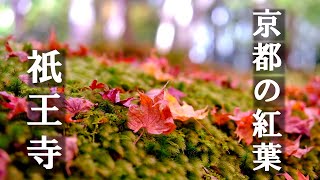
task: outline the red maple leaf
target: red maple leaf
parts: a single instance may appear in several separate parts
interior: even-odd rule
[[[145,93],[140,93],[140,106],[136,105],[132,105],[129,107],[128,118],[128,127],[136,133],[141,129],[145,129],[148,133],[153,134],[168,134],[173,131],[176,127],[174,123],[172,115],[168,106],[163,106],[163,104],[158,102],[164,98],[158,98],[161,96],[163,97],[163,91],[153,99],[149,98]]]
[[[116,88],[112,89],[111,89],[100,93],[100,94],[104,100],[105,99],[106,99],[112,102],[113,103],[121,102],[120,101],[120,89]]]
[[[93,80],[90,86],[89,86],[91,90],[99,89],[103,89],[105,86],[105,84],[101,83],[97,83],[97,80]]]
[[[89,54],[89,50],[88,47],[82,44],[79,44],[77,49],[72,49],[70,48],[68,43],[62,43],[57,40],[56,33],[54,29],[51,29],[49,37],[47,47],[50,50],[65,50],[67,55],[70,56],[76,56],[83,57],[88,55]]]
[[[229,118],[235,121],[237,125],[236,131],[235,132],[239,138],[239,142],[240,141],[243,139],[245,140],[246,144],[250,145],[251,144],[253,140],[253,135],[252,137],[253,132],[253,128],[252,126],[253,120],[252,111],[242,112],[241,112],[239,108],[235,108],[234,112],[234,116],[229,116]]]
[[[56,33],[54,29],[51,29],[48,41],[48,49],[51,50],[57,50],[66,49],[68,53],[69,48],[67,44],[60,43],[57,39],[56,37]]]
[[[5,47],[6,50],[8,54],[7,54],[5,59],[7,60],[8,59],[11,57],[18,57],[20,61],[20,62],[24,62],[28,61],[28,54],[26,52],[22,51],[14,51],[11,47],[9,43],[9,40],[13,39],[13,36],[10,36],[6,38]]]
[[[1,91],[0,94],[0,105],[1,105],[6,108],[11,109],[12,110],[8,113],[7,117],[9,120],[13,118],[15,116],[22,113],[27,113],[27,117],[31,120],[36,120],[40,117],[40,113],[35,111],[30,111],[32,110],[28,107],[35,107],[37,106],[35,103],[26,101],[26,98],[15,97],[15,96],[4,91]]]
[[[69,55],[73,56],[77,56],[82,57],[87,56],[89,52],[88,47],[82,44],[79,44],[78,49],[76,50],[70,50]]]
[[[121,56],[115,60],[118,62],[133,63],[135,63],[137,60],[137,58],[132,56],[126,57]]]
[[[217,107],[213,107],[212,111],[210,112],[212,117],[214,118],[214,123],[218,125],[223,125],[227,123],[230,119],[229,117],[231,114],[226,112],[224,108],[223,110],[223,108],[217,111]]]
[[[310,147],[303,149],[300,148],[300,140],[302,135],[300,135],[296,140],[292,141],[288,139],[286,139],[281,141],[277,141],[275,142],[284,144],[281,146],[285,147],[284,150],[284,154],[287,156],[294,156],[298,158],[300,158],[307,153],[312,150],[313,147]]]
[[[128,98],[124,100],[120,100],[120,94],[121,90],[117,88],[116,88],[102,92],[100,92],[100,96],[101,95],[103,99],[106,99],[115,104],[119,104],[125,106],[125,107],[129,107],[131,105],[131,101],[135,99],[132,97]]]

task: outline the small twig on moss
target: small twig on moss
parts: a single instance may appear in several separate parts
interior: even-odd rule
[[[143,127],[142,131],[139,136],[134,142],[134,145],[136,145],[136,144],[141,137],[144,133],[144,129]]]
[[[211,135],[213,137],[214,137],[212,133],[210,133],[210,132],[201,122],[196,119],[194,120],[199,123],[205,130],[205,131]]]

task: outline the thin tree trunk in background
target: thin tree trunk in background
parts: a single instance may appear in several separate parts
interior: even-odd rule
[[[17,40],[21,40],[23,35],[24,29],[24,15],[20,14],[17,8],[19,1],[20,0],[12,0],[11,3],[12,10],[14,11],[15,20],[14,35]]]
[[[291,37],[295,37],[296,32],[296,28],[295,23],[296,19],[294,15],[291,13],[287,11],[286,12],[286,16],[287,16],[286,20],[288,20],[287,26],[285,30],[286,32],[286,36],[285,38],[286,42],[285,57],[285,61],[286,65],[288,65],[289,57],[290,53],[294,50],[293,47],[292,42],[293,44],[293,38]]]
[[[121,10],[121,11],[125,11],[123,13],[125,24],[125,29],[123,37],[123,41],[126,43],[132,44],[134,39],[133,38],[132,34],[132,30],[130,22],[129,11],[130,13],[130,8],[129,1],[127,0],[118,0],[117,2]]]

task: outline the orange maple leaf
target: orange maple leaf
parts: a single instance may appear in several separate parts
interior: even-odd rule
[[[253,128],[252,126],[253,120],[252,111],[242,112],[241,113],[239,108],[235,108],[234,112],[234,116],[229,116],[230,119],[234,120],[237,125],[236,131],[235,132],[239,138],[239,143],[243,138],[245,142],[245,143],[249,145],[251,144],[253,140],[253,135],[252,137],[253,132]]]
[[[165,81],[173,79],[173,76],[170,74],[163,72],[163,71],[159,66],[158,64],[152,61],[148,61],[150,62],[146,62],[141,65],[142,68],[145,72],[146,73],[155,77],[155,79],[159,80],[160,81]]]
[[[173,120],[172,115],[168,106],[162,106],[164,105],[158,102],[161,100],[160,96],[163,96],[163,90],[162,92],[153,99],[152,99],[143,93],[139,93],[140,95],[140,106],[136,105],[132,105],[129,107],[128,118],[128,127],[136,133],[141,129],[145,129],[148,133],[153,134],[168,134],[173,131],[176,127]]]
[[[204,119],[207,115],[208,114],[207,107],[206,107],[203,109],[197,110],[195,111],[193,107],[185,102],[183,102],[182,106],[181,106],[176,98],[167,92],[164,92],[164,100],[166,100],[170,109],[171,112],[174,119],[182,121],[186,121],[191,118],[198,119]]]
[[[210,113],[213,118],[214,116],[214,123],[218,125],[223,125],[227,123],[230,119],[229,117],[231,114],[226,112],[225,109],[221,108],[223,109],[217,110],[218,109],[217,107],[213,107],[213,108]]]

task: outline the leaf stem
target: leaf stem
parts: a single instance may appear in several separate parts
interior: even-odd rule
[[[207,130],[207,134],[208,133],[213,137],[214,137],[212,133],[210,133],[210,132],[201,122],[196,119],[194,120],[199,123],[205,130],[206,132]]]
[[[134,142],[134,145],[136,145],[136,144],[141,137],[144,133],[144,129],[143,127],[142,131],[139,136]]]

